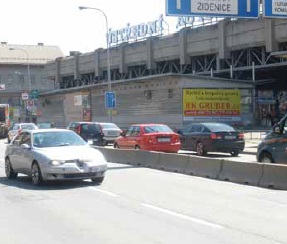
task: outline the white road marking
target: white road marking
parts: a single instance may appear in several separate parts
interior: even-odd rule
[[[88,187],[89,189],[102,193],[112,197],[118,197],[119,195],[112,192],[101,189],[100,189],[93,187]]]
[[[220,225],[216,224],[203,220],[195,218],[179,213],[166,209],[158,207],[153,205],[142,203],[141,205],[148,208],[164,213],[177,217],[182,219],[189,220],[195,223],[207,226],[213,228],[219,229],[223,229],[224,227]]]

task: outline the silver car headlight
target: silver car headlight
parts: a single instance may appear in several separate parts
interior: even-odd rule
[[[65,162],[64,160],[53,160],[50,162],[52,166],[58,166],[66,163]]]

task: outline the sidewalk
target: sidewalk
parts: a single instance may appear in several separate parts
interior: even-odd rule
[[[245,141],[245,148],[243,152],[241,153],[245,154],[249,154],[256,155],[257,151],[257,147],[261,140],[256,139],[252,140],[248,139],[246,140]]]

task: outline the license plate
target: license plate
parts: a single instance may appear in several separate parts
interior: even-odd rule
[[[225,138],[226,139],[235,139],[237,137],[235,136],[230,136],[226,135]]]
[[[99,168],[95,167],[91,167],[90,169],[89,167],[89,172],[98,172],[99,170]]]
[[[158,142],[170,142],[170,138],[158,138]]]

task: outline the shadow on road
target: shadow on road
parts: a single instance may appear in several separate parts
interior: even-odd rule
[[[121,164],[118,166],[108,166],[108,171],[113,170],[130,169],[139,168],[140,168],[139,166],[131,165],[125,165]],[[114,164],[116,164],[115,162]]]
[[[88,180],[58,181],[54,181],[44,182],[42,185],[38,186],[34,186],[31,181],[31,178],[27,176],[19,176],[15,179],[8,179],[5,177],[0,177],[0,186],[13,187],[22,189],[39,191],[39,190],[43,191],[50,190],[65,190],[70,189],[81,188],[91,186],[95,186],[96,184]]]
[[[212,158],[235,158],[234,156],[230,156],[232,155],[228,153],[213,153],[211,152],[209,153],[203,157]],[[187,155],[198,156],[196,152],[192,152],[186,151],[188,152],[180,152],[179,154]],[[240,157],[240,154],[239,155]]]

